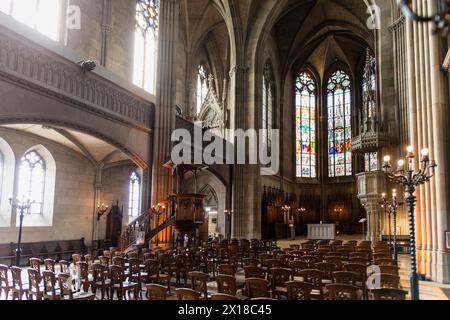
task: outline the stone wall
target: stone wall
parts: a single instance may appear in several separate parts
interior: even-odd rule
[[[92,226],[94,203],[94,185],[95,171],[90,162],[80,154],[68,148],[35,136],[18,131],[0,128],[0,135],[11,147],[15,155],[17,164],[25,152],[36,146],[42,145],[50,152],[56,163],[55,190],[52,227],[25,227],[23,233],[23,242],[29,242],[67,240],[79,239],[84,237],[88,245],[92,238]],[[18,230],[16,226],[16,217],[12,215],[9,227],[0,226],[0,243],[17,242]],[[18,168],[16,168],[16,180],[18,179]],[[17,191],[17,182],[14,187]]]

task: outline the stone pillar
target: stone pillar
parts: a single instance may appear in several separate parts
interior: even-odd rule
[[[247,68],[243,66],[239,66],[235,65],[230,72],[230,82],[232,93],[230,98],[231,112],[231,119],[230,124],[231,136],[226,137],[235,145],[235,161],[237,153],[236,142],[234,139],[234,130],[239,129],[245,129],[245,99],[247,72]],[[245,237],[245,228],[244,224],[245,216],[245,199],[247,187],[245,183],[245,175],[246,165],[234,165],[233,168],[232,186],[233,194],[232,199],[233,209],[231,237],[234,238],[241,238]]]
[[[156,96],[156,105],[154,119],[153,171],[152,196],[152,202],[155,203],[165,201],[170,193],[171,189],[171,180],[169,170],[163,168],[163,164],[167,162],[170,158],[171,146],[171,136],[172,132],[175,128],[176,88],[176,57],[179,27],[180,0],[159,0],[159,24],[158,47],[158,66]]]
[[[416,226],[419,273],[425,274],[428,279],[443,283],[450,283],[450,257],[445,248],[444,232],[449,226],[449,206],[448,183],[449,179],[448,168],[449,164],[448,152],[448,138],[445,113],[449,103],[445,87],[449,85],[445,78],[441,67],[448,47],[445,39],[441,37],[432,35],[434,24],[415,23],[407,19],[406,28],[406,45],[408,57],[407,81],[408,85],[408,105],[410,116],[410,140],[418,156],[421,148],[426,147],[430,148],[430,157],[436,160],[438,167],[435,177],[429,182],[417,189]],[[416,0],[412,2],[419,15],[427,15],[438,11],[436,0]],[[420,165],[417,158],[414,166],[417,170]]]
[[[380,220],[383,215],[383,211],[381,207],[381,194],[385,192],[386,188],[386,178],[383,172],[377,171],[379,172],[368,172],[357,174],[358,194],[358,198],[364,206],[367,214],[367,240],[373,241],[373,243],[381,240],[381,233]]]
[[[109,38],[112,31],[111,12],[111,0],[103,0],[103,6],[102,19],[101,28],[102,32],[101,55],[101,59],[100,64],[105,67],[106,67],[107,59],[107,54],[109,43]]]

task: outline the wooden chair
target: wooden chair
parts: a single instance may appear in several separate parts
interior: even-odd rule
[[[395,266],[396,264],[396,263],[393,259],[389,258],[388,259],[384,258],[385,259],[380,259],[374,260],[374,264],[380,266]]]
[[[77,263],[82,261],[82,256],[79,254],[72,254],[72,261],[74,265],[77,265]]]
[[[79,262],[78,261],[76,265],[79,271],[79,275],[81,284],[84,292],[88,292],[93,283],[93,281],[92,277],[89,272],[89,268],[87,263],[83,261]]]
[[[167,287],[156,284],[146,284],[145,286],[147,291],[147,295],[149,300],[156,300],[160,301],[167,300]]]
[[[358,279],[358,275],[356,273],[348,271],[336,271],[338,272],[333,272],[333,283],[338,284],[350,284],[354,286],[356,286],[356,283]]]
[[[233,296],[235,296],[237,292],[237,289],[236,278],[233,276],[223,274],[219,274],[216,278],[217,285],[218,289],[217,293],[221,294],[225,294]]]
[[[376,261],[382,259],[388,259],[388,260],[392,259],[392,257],[389,253],[385,254],[387,253],[374,253],[373,256],[374,261]]]
[[[219,265],[218,268],[218,274],[233,276],[234,277],[236,273],[236,269],[235,265],[229,264],[225,264],[227,265]]]
[[[111,292],[110,299],[114,299],[114,292],[117,292],[118,300],[122,300],[126,299],[126,293],[128,293],[128,297],[130,300],[130,293],[133,292],[135,300],[138,300],[139,292],[139,285],[136,283],[126,281],[126,278],[124,270],[121,266],[113,265],[110,266],[111,284]]]
[[[126,255],[128,259],[139,259],[139,255],[137,251],[131,251],[126,254]]]
[[[308,263],[299,260],[295,260],[290,263],[293,278],[294,278],[295,281],[295,278],[300,277],[300,272],[303,270],[308,269]]]
[[[11,289],[12,295],[13,300],[18,299],[18,300],[22,300],[24,293],[26,297],[28,300],[29,289],[23,287],[22,276],[22,269],[14,266],[10,268],[10,269],[12,277],[12,281],[13,281]]]
[[[162,285],[165,281],[167,285],[167,289],[170,293],[170,284],[171,278],[170,274],[165,274],[160,272],[160,266],[159,261],[155,260],[146,260],[144,263],[146,267],[145,267],[147,275],[147,279],[146,284],[157,284]]]
[[[241,300],[237,297],[233,295],[223,294],[220,293],[216,294],[212,294],[211,296],[211,300],[216,301],[237,301]]]
[[[51,259],[45,259],[44,262],[44,267],[46,271],[56,272],[55,271],[55,267],[56,263],[55,260]]]
[[[314,291],[316,287],[312,284],[306,282],[294,281],[288,281],[290,282],[286,282],[287,294],[287,299],[290,300],[306,300],[308,301],[312,299],[313,289]]]
[[[363,294],[366,299],[368,298],[367,293],[367,283],[366,285],[367,279],[367,266],[363,264],[358,264],[350,263],[346,265],[345,266],[346,271],[354,272],[357,276],[356,281],[356,286],[358,286],[363,292]]]
[[[142,272],[141,269],[141,262],[139,259],[135,258],[131,258],[128,260],[129,264],[129,278],[131,282],[135,282],[138,283],[140,292],[142,289],[142,283],[146,283],[147,282],[148,276],[147,272]]]
[[[42,279],[40,274],[38,270],[31,268],[27,270],[28,274],[29,282],[29,291],[30,299],[34,298],[33,297],[33,296],[38,300],[42,300],[43,298],[43,289],[40,284],[41,284]]]
[[[59,262],[60,268],[60,272],[63,273],[70,273],[69,269],[70,267],[70,262],[69,262],[65,260],[60,260]]]
[[[324,299],[324,295],[325,293],[323,289],[323,280],[324,274],[322,271],[315,269],[307,269],[299,272],[299,277],[301,277],[303,282],[307,282],[315,286],[315,287],[312,294],[312,298],[320,300]]]
[[[264,279],[266,278],[266,274],[265,270],[259,267],[255,266],[245,266],[244,268],[245,278],[257,278]]]
[[[30,258],[29,261],[30,268],[34,269],[38,271],[39,275],[41,274],[41,269],[42,261],[40,259],[36,258]]]
[[[52,271],[47,271],[47,270],[42,272],[42,275],[44,283],[43,292],[43,296],[44,300],[60,300],[61,298],[61,294],[59,290],[59,288],[57,288],[57,279],[54,272]]]
[[[325,262],[329,263],[333,263],[336,267],[337,270],[342,270],[343,268],[342,257],[334,256],[328,256],[324,258]]]
[[[273,268],[269,271],[271,271],[271,279],[272,297],[275,298],[280,299],[282,295],[287,297],[287,291],[286,282],[288,282],[292,280],[292,271],[289,269],[277,268]]]
[[[337,268],[335,264],[333,263],[323,262],[319,262],[321,263],[317,263],[314,265],[315,269],[319,270],[323,272],[323,280],[322,278],[323,283],[332,283],[333,281],[333,272],[337,271]]]
[[[399,267],[395,266],[385,265],[381,265],[383,266],[379,266],[381,274],[390,274],[398,276],[399,274]]]
[[[380,273],[382,274],[375,274],[374,277],[380,276],[380,280],[381,288],[387,288],[400,289],[400,277],[395,275],[390,274],[386,274]]]
[[[92,264],[94,263],[94,259],[92,255],[90,254],[86,254],[84,257],[84,259],[88,266],[88,270],[91,271],[92,271]]]
[[[369,260],[365,258],[357,257],[350,257],[349,259],[349,263],[356,264],[362,264],[367,266],[369,264]]]
[[[196,291],[201,293],[206,301],[208,298],[208,291],[207,284],[209,276],[205,273],[194,271],[188,273],[188,277],[190,280],[191,284],[191,288]]]
[[[359,288],[355,286],[347,284],[331,284],[326,286],[328,291],[328,299],[331,300],[358,300],[358,292]]]
[[[306,264],[307,262],[308,268],[313,268],[315,263],[316,263],[320,262],[318,258],[312,255],[306,255],[302,257],[298,260],[305,262]]]
[[[399,289],[389,288],[382,288],[380,289],[376,289],[372,290],[373,298],[375,300],[406,300],[406,298],[407,292],[403,290]]]
[[[63,300],[95,300],[95,295],[91,293],[81,292],[74,292],[71,280],[70,274],[65,273],[62,273],[58,274],[58,280],[60,291],[62,301]]]
[[[8,299],[10,290],[13,285],[12,281],[9,280],[9,267],[5,265],[0,265],[0,297],[2,293],[2,291],[4,291],[6,299]]]
[[[105,296],[105,292],[107,297],[108,301],[110,298],[111,284],[111,280],[107,278],[107,272],[104,272],[108,269],[105,266],[99,263],[94,263],[92,266],[92,275],[93,279],[92,286],[92,291],[95,295],[98,289],[101,293],[101,300],[104,300]]]
[[[179,285],[181,284],[181,279],[183,279],[183,283],[185,287],[187,284],[187,276],[189,265],[187,256],[183,255],[178,255],[175,259],[175,267],[173,271],[174,271],[176,279],[176,284]]]
[[[202,294],[194,290],[185,288],[181,288],[183,289],[176,289],[175,292],[178,300],[191,301],[195,301],[200,300],[201,295]]]
[[[246,295],[247,295],[249,299],[258,298],[268,298],[270,297],[269,290],[269,283],[267,280],[258,278],[249,278],[245,280],[246,284]]]

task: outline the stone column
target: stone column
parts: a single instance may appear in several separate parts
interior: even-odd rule
[[[237,129],[245,129],[245,99],[247,72],[248,68],[241,66],[234,66],[230,72],[230,81],[232,92],[230,99],[231,106],[231,118],[230,127],[232,134]],[[241,238],[245,237],[245,228],[244,224],[245,218],[245,204],[246,190],[251,186],[245,185],[245,177],[246,165],[234,165],[233,170],[233,186],[233,198],[232,200],[234,213],[232,217],[232,238]],[[237,152],[235,140],[231,141],[235,144],[235,160]],[[234,133],[230,136],[228,138],[234,137]]]
[[[109,43],[109,38],[112,31],[111,14],[111,0],[103,0],[103,7],[101,27],[102,32],[101,55],[101,59],[100,64],[105,67],[107,62],[107,54]]]
[[[366,239],[371,241],[374,243],[381,240],[381,236],[380,219],[383,215],[383,211],[381,207],[381,195],[386,189],[386,178],[383,172],[367,172],[365,173],[361,173],[357,175],[358,193],[358,198],[364,206],[367,214],[367,234]]]
[[[156,105],[154,119],[153,171],[152,203],[166,201],[171,189],[170,171],[162,167],[170,158],[171,146],[171,136],[172,132],[175,128],[176,86],[176,57],[179,27],[180,0],[159,0],[159,24],[158,47],[158,66],[156,96]]]

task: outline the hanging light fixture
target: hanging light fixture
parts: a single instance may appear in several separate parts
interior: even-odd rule
[[[450,0],[438,0],[438,7],[440,11],[433,15],[429,16],[422,16],[413,11],[412,4],[412,0],[398,0],[398,5],[406,17],[416,22],[425,23],[433,22],[436,27],[435,34],[441,34],[445,36],[449,33],[450,15]]]

